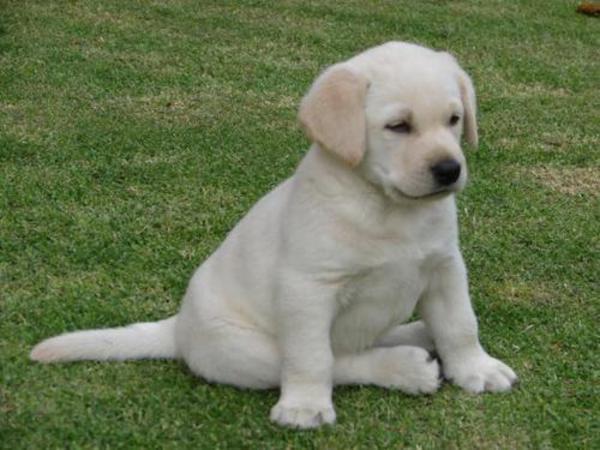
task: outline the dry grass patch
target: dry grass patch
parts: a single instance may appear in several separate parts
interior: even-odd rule
[[[597,167],[534,167],[525,171],[524,175],[531,175],[534,180],[545,187],[556,192],[567,195],[575,195],[584,194],[596,197],[600,188],[600,169]]]
[[[550,305],[560,300],[562,293],[553,286],[549,286],[545,284],[513,280],[508,280],[493,287],[493,291],[506,302],[515,303]]]
[[[36,101],[21,101],[17,103],[0,102],[0,132],[5,136],[14,138],[17,142],[42,144],[47,142],[52,131],[64,124],[64,120],[55,113],[57,111],[50,111],[48,105],[42,104]]]
[[[508,74],[501,74],[494,65],[487,67],[480,67],[476,68],[479,72],[477,79],[486,80],[478,84],[479,97],[483,99],[489,97],[528,99],[555,98],[568,99],[574,95],[572,91],[567,87],[555,87],[541,81],[535,82],[516,82],[511,80]]]
[[[512,125],[513,134],[498,138],[496,141],[491,143],[493,146],[503,150],[524,152],[529,151],[554,152],[566,153],[575,149],[585,150],[591,152],[600,145],[600,138],[596,136],[587,135],[571,130],[567,132],[558,131],[554,130],[550,132],[542,132],[538,129],[528,129],[522,124],[517,121],[513,121],[502,125],[506,126]]]
[[[208,78],[206,84],[190,90],[175,88],[164,89],[159,93],[140,96],[130,96],[114,97],[94,103],[93,109],[100,111],[112,111],[124,117],[135,118],[139,120],[149,120],[159,125],[169,124],[171,125],[215,127],[223,126],[224,117],[228,117],[235,112],[242,113],[249,117],[254,117],[263,111],[271,115],[270,120],[261,124],[262,129],[267,128],[295,125],[294,119],[290,121],[290,114],[294,114],[300,99],[290,95],[282,95],[237,89],[226,83],[219,83]]]

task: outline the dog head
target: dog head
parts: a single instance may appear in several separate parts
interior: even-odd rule
[[[332,66],[319,76],[301,103],[299,117],[301,123],[310,139],[362,174],[372,183],[380,187],[385,195],[397,202],[408,202],[430,198],[437,198],[462,189],[466,182],[466,162],[459,143],[463,134],[469,144],[476,146],[478,140],[474,89],[471,80],[451,55],[411,44],[391,42],[367,51],[345,62]]]

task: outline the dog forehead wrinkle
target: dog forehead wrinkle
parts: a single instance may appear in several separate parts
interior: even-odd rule
[[[389,122],[403,120],[411,120],[412,116],[412,109],[405,103],[401,101],[395,102],[390,102],[389,99],[384,96],[380,96],[374,98],[368,99],[366,108],[367,120],[371,122]],[[379,95],[376,92],[374,96]]]
[[[440,80],[438,75],[437,80],[420,82],[416,80],[405,79],[389,80],[383,80],[373,83],[368,93],[366,101],[366,112],[373,118],[390,118],[396,114],[399,119],[408,113],[430,115],[434,112],[446,114],[452,113],[458,108],[458,112],[462,112],[462,105],[458,83],[452,79],[444,77]]]

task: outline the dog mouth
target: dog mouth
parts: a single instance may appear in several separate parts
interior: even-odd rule
[[[412,200],[416,200],[435,199],[439,198],[444,197],[455,192],[455,190],[447,188],[438,189],[433,191],[426,194],[416,196],[412,195],[406,193],[400,189],[394,186],[392,190],[394,194],[400,197]]]
[[[383,191],[384,194],[392,200],[397,202],[404,200],[412,201],[427,200],[437,200],[462,190],[462,185],[458,181],[452,184],[446,185],[430,186],[434,189],[424,194],[418,195],[410,194],[406,192],[393,181],[388,172],[388,171],[379,166],[374,167],[375,173],[375,177],[367,177],[368,181],[369,181]]]

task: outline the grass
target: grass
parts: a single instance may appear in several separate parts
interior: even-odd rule
[[[598,19],[575,14],[576,1],[401,1],[371,2],[281,1],[32,1],[2,0],[0,12],[0,448],[482,448],[599,448],[598,288],[599,256],[600,72]],[[473,76],[479,94],[481,148],[468,154],[472,182],[459,201],[463,245],[484,345],[518,371],[522,386],[512,394],[471,396],[449,385],[433,396],[415,398],[370,387],[336,389],[338,425],[306,433],[280,429],[268,423],[268,412],[278,393],[241,391],[196,380],[177,362],[80,363],[60,366],[34,365],[26,359],[31,346],[40,339],[63,331],[159,319],[175,312],[191,273],[259,197],[292,173],[308,144],[294,122],[298,101],[320,69],[368,47],[392,39],[408,40],[452,51]]]

